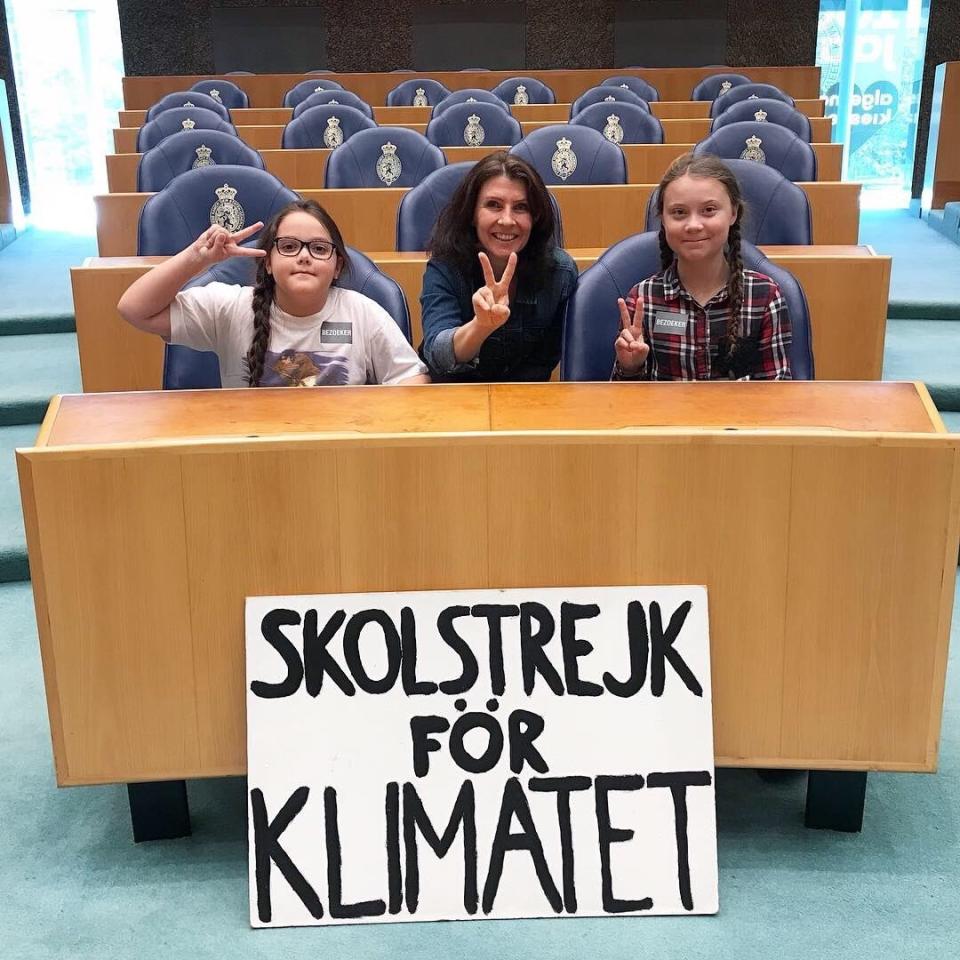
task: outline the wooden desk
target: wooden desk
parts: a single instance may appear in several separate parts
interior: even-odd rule
[[[698,142],[709,135],[711,123],[710,119],[668,119],[662,121],[665,142],[673,144]],[[280,149],[284,124],[237,126],[237,135],[253,149]],[[115,153],[136,153],[139,127],[122,127],[113,129]],[[831,140],[832,118],[811,118],[811,140],[826,144]],[[522,121],[521,126],[524,136],[536,129],[556,123],[552,120]],[[404,123],[396,125],[425,134],[427,125],[425,120],[419,123]]]
[[[550,86],[559,102],[570,103],[586,90],[613,75],[628,75],[641,77],[655,86],[663,101],[685,101],[699,81],[722,70],[715,67],[681,67],[650,69],[558,70],[525,70],[524,75],[535,77]],[[125,109],[147,109],[168,93],[189,89],[196,81],[215,77],[215,74],[170,76],[122,77]],[[750,66],[741,68],[756,82],[773,84],[797,99],[817,99],[820,95],[820,68],[807,66],[779,67]],[[253,75],[228,77],[247,93],[252,107],[279,107],[287,90],[308,77],[302,74]],[[329,73],[322,78],[335,80],[373,106],[385,104],[388,92],[412,75],[385,73]],[[414,76],[436,79],[452,90],[474,87],[492,89],[502,81],[518,74],[510,71],[446,72],[427,71]]]
[[[647,202],[656,185],[648,184],[550,187],[560,209],[563,224],[565,244],[570,247],[606,247],[642,229],[645,222]],[[301,190],[302,197],[315,199],[331,213],[349,245],[362,250],[389,250],[395,248],[397,211],[405,189],[396,188]],[[850,245],[858,243],[860,183],[813,182],[797,184],[805,191],[810,202],[814,243]],[[140,212],[149,194],[131,193],[96,196],[98,250],[101,256],[134,256],[137,249],[137,228]]]
[[[870,247],[768,247],[765,253],[796,276],[808,298],[817,374],[822,379],[877,380],[881,377],[891,258],[875,255]],[[162,384],[163,344],[158,337],[140,332],[121,319],[115,308],[122,294],[134,280],[164,258],[91,259],[71,271],[82,381],[85,393],[159,389]],[[397,280],[405,293],[411,316],[412,343],[419,344],[422,334],[419,298],[426,261],[423,253],[370,253],[379,268]],[[569,250],[581,271],[591,265],[602,252],[602,248]]]
[[[947,202],[960,200],[960,62],[955,61],[939,64],[936,69],[925,166],[924,182],[921,202],[924,210],[943,208]]]
[[[260,151],[267,169],[292,189],[298,190],[323,188],[326,165],[331,151],[327,149],[279,149]],[[621,145],[627,161],[629,183],[658,183],[672,160],[693,149],[693,144]],[[106,156],[108,191],[112,193],[136,192],[137,186],[137,171],[142,153],[110,154]],[[811,144],[817,157],[818,182],[840,181],[843,144]],[[483,147],[452,147],[442,148],[448,163],[480,159],[490,153],[510,147],[492,145]]]
[[[228,111],[235,126],[245,126],[286,124],[292,119],[293,109],[286,107],[267,107],[263,108],[241,108]],[[566,122],[570,116],[571,103],[507,105],[512,114],[520,121],[533,121]],[[710,115],[711,101],[659,101],[650,104],[652,114],[661,119],[706,118]],[[429,122],[432,107],[397,107],[373,106],[374,119],[380,125],[390,125]],[[810,118],[823,118],[825,102],[821,99],[796,100],[796,109]],[[119,127],[141,127],[146,121],[146,110],[121,110],[119,114]]]
[[[243,614],[245,596],[467,588],[703,583],[709,588],[716,760],[722,766],[928,771],[936,768],[960,520],[959,437],[946,434],[923,386],[905,383],[711,383],[372,387],[55,397],[34,447],[17,453],[57,780],[62,785],[243,774],[245,768]],[[625,511],[611,484],[661,507]],[[699,495],[706,477],[723,499]],[[472,509],[464,510],[462,491],[470,487]]]

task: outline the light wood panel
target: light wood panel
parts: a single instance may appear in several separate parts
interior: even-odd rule
[[[243,599],[246,595],[513,586],[705,583],[710,593],[716,759],[720,765],[933,770],[936,760],[960,512],[957,463],[960,438],[942,432],[922,387],[908,384],[707,383],[334,388],[65,397],[49,418],[46,445],[17,452],[58,782],[68,784],[240,774],[244,771]],[[640,508],[625,516],[619,499],[595,494],[615,481],[619,489],[644,490],[643,504],[684,503],[683,511]],[[702,491],[704,476],[731,493],[730,509],[720,511]],[[461,491],[472,489],[469,511]]]
[[[571,247],[605,247],[643,229],[648,199],[655,185],[644,184],[550,187],[561,211],[565,243]],[[302,196],[316,200],[330,212],[350,245],[362,250],[389,250],[395,247],[397,210],[405,190],[400,188],[302,190]],[[818,244],[857,244],[859,231],[859,198],[861,185],[857,183],[816,182],[798,184],[806,193],[810,204],[813,227],[813,241]],[[133,256],[137,249],[137,228],[140,212],[149,194],[118,194],[96,195],[98,249],[101,256]]]
[[[318,189],[323,187],[326,164],[331,151],[324,149],[279,149],[260,151],[267,169],[293,190]],[[672,161],[693,148],[693,144],[628,144],[620,146],[627,159],[628,183],[653,183],[659,181]],[[108,189],[110,193],[135,192],[137,188],[137,171],[142,153],[106,155]],[[839,181],[842,161],[842,144],[812,144],[818,162],[818,181]],[[448,163],[480,159],[495,151],[509,149],[508,145],[482,147],[450,147],[442,148]]]
[[[640,76],[655,86],[663,101],[685,101],[699,81],[721,70],[715,67],[680,67],[676,68],[597,70],[525,70],[524,75],[535,77],[550,86],[559,102],[569,103],[587,89],[614,75]],[[773,84],[797,99],[817,99],[820,94],[820,71],[818,67],[796,66],[751,66],[741,68],[753,81]],[[196,81],[213,78],[213,74],[172,76],[122,77],[125,109],[145,110],[168,93],[189,89]],[[275,107],[281,105],[286,92],[307,77],[301,73],[227,77],[247,93],[252,107]],[[387,73],[330,73],[323,78],[335,80],[373,106],[385,104],[387,93],[405,79],[404,75]],[[437,79],[451,90],[473,87],[489,89],[517,74],[509,71],[426,72],[415,75]]]
[[[955,61],[939,64],[936,68],[925,165],[924,182],[921,202],[924,209],[941,209],[948,202],[960,200],[960,62]]]
[[[817,375],[822,379],[851,380],[877,380],[881,377],[891,258],[876,256],[869,247],[769,247],[764,250],[771,259],[792,272],[803,286],[808,301]],[[158,338],[138,331],[120,318],[115,308],[123,292],[139,276],[163,258],[92,259],[71,271],[82,381],[85,392],[102,392],[159,389],[162,383],[163,344]],[[411,341],[416,345],[423,339],[419,298],[426,258],[422,253],[370,252],[377,266],[399,283],[407,299],[411,322]],[[581,271],[593,264],[604,248],[569,249]]]

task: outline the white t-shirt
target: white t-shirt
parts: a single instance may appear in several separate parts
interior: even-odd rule
[[[259,386],[308,386],[393,383],[428,372],[389,314],[374,301],[354,291],[331,286],[323,310],[307,317],[294,317],[272,304],[270,337]],[[253,288],[215,282],[178,293],[170,307],[171,343],[218,354],[222,387],[247,387],[246,356],[254,335]]]

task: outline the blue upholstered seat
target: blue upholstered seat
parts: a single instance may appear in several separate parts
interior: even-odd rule
[[[571,118],[570,124],[587,126],[599,131],[611,141],[629,144],[660,144],[664,142],[664,132],[660,120],[652,115],[648,108],[625,102],[613,103],[599,102],[586,107]],[[620,139],[616,139],[617,133],[613,126],[619,127]]]
[[[198,80],[190,89],[202,92],[210,96],[215,100],[223,104],[228,110],[249,108],[249,99],[247,94],[238,86],[230,81],[223,79]]]
[[[637,94],[630,90],[615,86],[613,87],[597,86],[587,90],[572,103],[570,113],[571,119],[587,107],[599,102],[626,102],[645,108],[649,111],[649,104]]]
[[[635,93],[642,99],[648,102],[654,102],[660,100],[659,93],[656,87],[641,78],[627,75],[608,77],[601,82],[600,86],[609,86],[624,89],[628,89]]]
[[[299,102],[293,109],[293,119],[298,118],[305,110],[332,102],[336,105],[345,105],[358,110],[372,120],[374,116],[372,107],[357,95],[345,90],[326,90],[319,92],[315,92]]]
[[[358,250],[348,247],[347,251],[351,265],[349,271],[341,275],[337,286],[361,293],[378,303],[390,314],[409,342],[411,335],[409,313],[403,290],[395,280],[379,270],[372,260]],[[221,384],[218,358],[214,352],[196,351],[184,346],[167,344],[165,350],[163,376],[163,389],[192,389],[219,388]],[[184,289],[216,281],[231,284],[252,286],[256,280],[257,260],[236,257],[216,265],[187,284]]]
[[[386,106],[412,106],[419,90],[422,89],[428,106],[434,106],[450,94],[450,90],[443,84],[438,81],[427,78],[413,78],[402,82],[387,93]]]
[[[333,145],[337,140],[328,133],[333,128],[339,130],[344,142],[361,130],[373,129],[377,126],[373,120],[355,108],[328,103],[323,105],[314,106],[302,112],[287,124],[282,134],[281,147],[285,149],[337,149]],[[331,118],[336,120],[336,124],[330,125]]]
[[[512,115],[492,103],[457,103],[433,118],[427,126],[426,138],[439,147],[454,147],[492,145],[510,146],[519,142],[523,136],[520,124]],[[476,122],[470,122],[472,118],[476,118]]]
[[[303,100],[312,94],[324,90],[343,90],[342,84],[334,81],[316,77],[298,83],[286,92],[283,99],[282,106],[294,108]]]
[[[383,126],[357,132],[330,156],[326,169],[325,187],[330,188],[390,187],[411,187],[421,182],[425,176],[446,164],[445,156],[439,148],[429,142],[422,134],[408,128]]]
[[[241,165],[264,169],[262,155],[234,135],[222,130],[184,130],[173,136],[166,137],[142,155],[138,166],[137,187],[138,192],[154,193],[162,189],[175,177],[198,166],[213,165]]]
[[[227,107],[205,93],[195,90],[179,91],[168,94],[152,105],[147,111],[146,122],[152,121],[165,111],[190,105],[194,107],[208,109],[215,113],[223,120],[229,122],[230,116]]]
[[[524,159],[536,169],[547,185],[622,184],[627,182],[626,162],[622,150],[591,127],[566,124],[557,124],[532,130],[519,144],[511,148],[510,152]],[[571,153],[575,159],[571,162]]]
[[[809,201],[803,190],[774,169],[748,160],[725,160],[724,163],[737,177],[747,209],[741,227],[742,238],[758,245],[808,245],[812,243],[812,228]],[[658,230],[660,222],[656,214],[657,191],[654,189],[647,204],[646,230]]]
[[[817,166],[816,155],[810,144],[785,127],[755,120],[729,124],[721,127],[696,145],[693,151],[695,155],[710,154],[725,160],[742,159],[749,162],[761,163],[779,172],[790,181],[813,181],[817,179]]]
[[[216,112],[199,107],[180,107],[170,109],[161,113],[153,120],[147,122],[140,129],[137,136],[137,152],[144,153],[162,141],[166,137],[189,130],[209,130],[220,131],[236,137],[236,130],[232,124],[224,119]]]
[[[791,107],[795,107],[795,100],[774,85],[762,83],[748,83],[734,87],[714,100],[711,106],[710,118],[716,118],[733,104],[749,99],[770,99],[782,101]]]
[[[763,122],[780,125],[789,129],[802,139],[811,142],[811,125],[808,117],[783,101],[763,98],[755,100],[745,100],[731,105],[712,121],[711,133],[728,124],[757,120],[759,115]]]
[[[717,73],[705,78],[695,85],[690,97],[692,101],[713,101],[720,95],[724,84],[728,83],[731,85],[726,89],[752,82],[749,77],[738,73]]]
[[[449,94],[434,106],[431,115],[431,120],[439,117],[446,109],[457,104],[467,102],[490,103],[509,113],[509,109],[502,99],[488,90],[476,88],[467,88],[454,91]]]
[[[517,103],[518,87],[522,85],[524,89],[521,93],[526,95],[528,104],[551,104],[556,102],[555,94],[549,86],[536,78],[521,76],[506,79],[493,88],[492,92],[509,105]]]
[[[601,381],[609,379],[615,362],[615,342],[620,325],[618,298],[624,297],[636,283],[659,272],[661,267],[658,233],[648,232],[629,237],[608,249],[594,264],[581,274],[567,310],[561,364],[561,379],[567,381]],[[792,375],[795,380],[814,380],[814,362],[809,323],[809,308],[802,288],[792,274],[770,261],[751,243],[743,240],[741,250],[744,267],[764,274],[776,281],[786,301],[791,323],[792,339],[789,354]]]

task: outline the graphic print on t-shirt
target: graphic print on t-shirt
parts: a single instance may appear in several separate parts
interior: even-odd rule
[[[279,386],[308,387],[326,385],[347,385],[349,381],[349,365],[346,357],[341,355],[287,350],[278,353],[267,351],[264,363],[264,372],[259,386]]]

